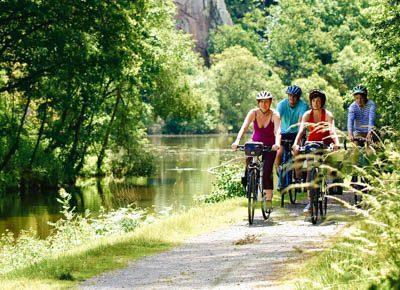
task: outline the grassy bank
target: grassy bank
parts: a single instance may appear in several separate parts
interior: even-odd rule
[[[132,233],[124,234],[109,238],[105,238],[92,242],[61,255],[47,259],[29,267],[7,273],[0,277],[0,283],[2,289],[28,288],[47,289],[74,287],[79,282],[102,272],[126,266],[128,262],[152,254],[169,249],[181,243],[187,238],[235,223],[247,217],[243,205],[244,199],[237,198],[214,204],[201,205],[184,212],[175,214],[153,223],[141,226]]]
[[[368,179],[369,193],[363,195],[362,208],[358,210],[359,217],[330,248],[310,259],[303,265],[301,271],[295,275],[301,278],[297,286],[301,289],[400,289],[400,174],[400,162],[399,139],[391,142],[387,140],[375,155],[376,159],[368,166],[356,170]]]

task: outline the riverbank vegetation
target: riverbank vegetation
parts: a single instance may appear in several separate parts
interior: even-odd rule
[[[3,289],[27,288],[31,289],[60,288],[68,288],[83,280],[105,271],[123,267],[130,261],[165,250],[178,245],[187,238],[235,223],[243,219],[243,199],[233,199],[217,204],[199,205],[190,209],[165,216],[144,216],[142,211],[129,208],[105,213],[96,218],[92,218],[88,215],[82,217],[74,213],[68,205],[69,194],[61,190],[64,218],[55,224],[55,232],[43,241],[27,233],[14,240],[11,235],[3,235],[0,242],[2,263],[0,269],[0,282]]]
[[[355,209],[359,217],[345,232],[342,238],[335,242],[332,248],[326,250],[321,254],[316,256],[306,264],[296,278],[301,277],[298,286],[302,289],[318,288],[343,289],[398,289],[400,285],[399,271],[400,267],[400,256],[398,250],[400,246],[400,165],[399,136],[395,135],[396,142],[385,142],[383,150],[377,152],[377,157],[372,164],[363,168],[358,168],[358,174],[362,174],[368,179],[369,193],[363,195],[362,209]]]
[[[152,155],[145,137],[148,132],[170,134],[236,132],[248,109],[254,106],[254,94],[261,89],[269,89],[276,97],[275,102],[285,96],[284,86],[294,83],[300,84],[305,92],[316,86],[328,93],[328,109],[335,113],[337,127],[345,129],[345,110],[351,100],[349,89],[358,83],[365,83],[378,106],[380,126],[390,124],[399,111],[394,101],[397,96],[398,65],[397,6],[389,1],[362,0],[340,1],[243,1],[227,0],[226,4],[234,22],[233,26],[216,27],[209,36],[208,59],[205,63],[193,49],[194,45],[189,35],[175,29],[175,7],[172,1],[143,1],[111,3],[100,3],[93,1],[62,3],[25,0],[1,2],[0,31],[3,40],[0,44],[0,124],[2,131],[0,138],[0,192],[35,189],[74,184],[78,176],[128,175],[143,176],[150,175],[154,170]]]

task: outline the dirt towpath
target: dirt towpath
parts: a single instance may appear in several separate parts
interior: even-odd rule
[[[345,223],[329,222],[314,226],[302,216],[302,203],[292,206],[288,206],[286,213],[276,210],[268,221],[262,221],[261,211],[257,208],[254,226],[249,227],[247,220],[224,229],[192,238],[178,248],[131,263],[127,268],[107,273],[84,282],[80,287],[84,289],[205,289],[282,289],[282,278],[288,270],[288,265],[301,262],[304,257],[304,251],[320,250],[328,238],[337,235]],[[328,204],[328,214],[337,213],[350,214],[337,204]],[[285,288],[291,288],[295,285],[285,285]]]

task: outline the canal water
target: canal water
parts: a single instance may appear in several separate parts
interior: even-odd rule
[[[148,178],[129,178],[122,182],[115,180],[99,182],[95,180],[83,180],[79,181],[80,189],[72,192],[72,205],[76,207],[76,212],[83,212],[87,209],[95,213],[103,206],[108,209],[121,207],[131,204],[156,212],[180,209],[184,207],[190,207],[198,196],[210,193],[214,177],[208,170],[219,165],[223,162],[239,156],[240,152],[234,153],[229,148],[235,136],[219,135],[187,136],[170,137],[162,136],[152,136],[148,137],[154,148],[157,171],[154,175]],[[60,206],[55,192],[45,193],[31,192],[27,194],[10,194],[6,196],[0,197],[0,233],[4,233],[7,229],[17,234],[22,230],[32,229],[37,232],[39,236],[45,237],[50,233],[51,229],[47,222],[53,222],[60,218]]]

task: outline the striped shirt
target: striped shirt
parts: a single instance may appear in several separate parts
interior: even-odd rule
[[[348,112],[348,131],[351,133],[366,133],[370,132],[373,128],[375,120],[376,105],[372,100],[368,100],[364,107],[362,108],[354,101],[350,106]]]

